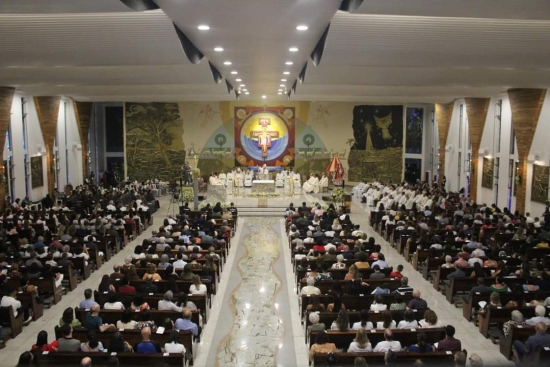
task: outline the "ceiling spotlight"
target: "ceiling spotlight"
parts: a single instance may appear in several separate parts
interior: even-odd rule
[[[241,82],[243,80],[239,78],[240,79],[236,79],[237,82]]]
[[[215,46],[214,51],[219,52],[221,52],[225,50],[221,47],[216,47]]]
[[[262,99],[266,99],[268,97],[266,95],[262,95]]]
[[[278,95],[282,95],[282,92],[278,92]]]
[[[289,50],[291,52],[297,52],[298,50],[298,48],[296,47],[290,47]]]
[[[280,87],[285,87],[285,84],[280,84]]]
[[[208,30],[211,28],[207,25],[199,25],[198,28],[200,30]]]
[[[247,92],[244,93],[247,95],[251,94],[247,91]]]
[[[289,65],[293,65],[293,62],[292,61],[288,61],[284,64]]]
[[[304,25],[298,25],[296,28],[297,30],[302,31],[308,30],[308,26]]]
[[[231,74],[235,75],[239,73],[236,71],[231,71]]]
[[[246,85],[245,84],[241,84],[240,87],[245,87]]]
[[[288,71],[284,71],[283,73],[284,75],[288,75],[291,73]]]
[[[284,90],[282,89],[278,89],[278,92],[282,92]]]
[[[224,65],[232,65],[232,62],[230,61],[226,61],[225,60]]]
[[[281,79],[281,82],[285,82],[288,80],[286,79]]]

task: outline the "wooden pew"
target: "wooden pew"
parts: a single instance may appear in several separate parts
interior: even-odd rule
[[[535,335],[536,331],[534,326],[526,325],[520,325],[511,328],[508,336],[504,336],[504,334],[500,331],[499,342],[499,348],[501,353],[509,360],[511,359],[512,355],[513,341],[518,340],[525,343],[530,336]],[[547,329],[547,333],[550,333],[550,329]]]
[[[333,280],[344,280],[345,276],[349,270],[345,269],[330,269],[329,271],[331,274]],[[374,274],[374,269],[369,268],[367,269],[360,269],[360,273],[361,273],[364,280],[368,282],[370,274]],[[310,271],[306,270],[296,270],[296,276],[297,284],[301,280],[305,278],[306,274]],[[388,277],[393,270],[393,266],[388,268],[380,269],[380,272],[384,274]],[[321,271],[319,268],[319,272]]]
[[[207,295],[188,295],[188,300],[194,303],[199,311],[204,311],[204,322],[206,323],[209,315],[209,311],[210,307],[208,307],[207,302]],[[156,309],[158,306],[158,301],[163,300],[164,294],[162,293],[158,293],[151,295],[143,295],[144,301],[148,303],[151,308]],[[132,302],[135,295],[131,294],[121,293],[116,293],[118,301],[122,302],[126,308],[129,308]],[[103,308],[105,303],[108,302],[108,293],[102,292],[94,291],[94,300]]]
[[[107,366],[107,360],[111,357],[111,353],[104,353],[64,352],[56,352],[54,353],[44,353],[35,355],[35,362],[40,366],[78,366],[83,357],[87,357],[91,358],[93,367],[102,367]],[[181,354],[148,354],[126,353],[117,353],[116,355],[121,366],[150,366],[154,367],[175,366],[186,366],[186,358]]]
[[[208,274],[211,278],[211,284],[215,285],[216,284],[217,284],[219,280],[217,276],[217,272],[215,270],[211,270]],[[138,276],[141,278],[147,273],[147,268],[136,267],[135,269]],[[157,272],[163,279],[167,277],[167,273],[165,269],[157,269]],[[126,276],[128,272],[128,268],[121,268],[121,272]],[[175,269],[175,271],[179,276],[183,271],[183,269]],[[198,275],[202,274],[203,271],[196,270],[192,272]]]
[[[452,304],[453,302],[453,298],[458,292],[465,293],[469,293],[472,288],[477,285],[477,278],[466,277],[468,278],[455,278],[445,284],[445,295],[448,302]],[[526,280],[525,278],[505,278],[505,283],[509,286],[516,284],[525,284]],[[495,278],[485,278],[486,285],[495,284]]]
[[[67,282],[69,286],[69,290],[72,291],[77,287],[78,281],[76,274],[73,274],[73,270],[70,266],[66,267],[59,266],[57,267],[52,267],[52,271],[54,272],[63,274],[63,280]],[[20,272],[24,274],[24,273],[28,272],[29,269],[25,266],[24,265],[20,267]],[[40,261],[44,264],[45,264],[45,261]],[[45,259],[41,259],[39,260],[43,260]]]
[[[150,312],[151,318],[157,326],[162,326],[166,318],[170,318],[174,323],[177,319],[182,317],[182,313],[168,310],[157,310],[151,309]],[[109,310],[101,309],[99,315],[105,323],[117,325],[116,324],[120,319],[124,310]],[[75,311],[76,318],[80,320],[83,326],[84,325],[86,316],[90,311],[86,309],[82,309],[77,307]],[[199,325],[199,312],[192,312],[191,321]],[[134,312],[134,320],[140,321],[140,312]]]
[[[348,311],[359,311],[363,309],[369,309],[374,300],[375,295],[368,294],[360,295],[354,295],[344,294],[342,297],[342,302]],[[310,301],[310,296],[306,295],[302,295],[299,300],[301,305],[301,315],[303,315]],[[381,295],[384,302],[388,307],[395,301],[395,294],[388,294],[384,295]],[[320,303],[327,305],[331,303],[333,298],[331,295],[320,295],[319,298]],[[407,294],[401,294],[403,301],[408,304],[408,303],[412,298],[412,292]]]
[[[369,284],[371,290],[374,290],[375,288],[384,284],[387,284],[390,290],[393,291],[400,287],[401,283],[400,279],[365,279],[365,282]],[[319,288],[322,294],[328,294],[332,287],[333,281],[329,280],[324,281],[316,281],[315,286]],[[349,285],[352,281],[347,281],[343,280],[345,281],[341,281],[343,292],[345,294],[349,293]],[[300,286],[297,293],[299,293],[301,288],[307,285],[305,280],[302,279],[300,282]]]
[[[176,285],[181,292],[189,293],[189,289],[193,281],[181,280],[176,281]],[[164,280],[152,282],[159,288],[159,293],[165,293],[168,289],[168,282]],[[141,288],[141,287],[146,281],[139,279],[130,280],[130,285],[134,286],[139,293]],[[210,308],[211,306],[211,300],[212,288],[210,282],[206,281],[203,281],[207,288],[207,299]],[[121,286],[120,281],[115,281],[111,283],[115,286],[116,290]]]
[[[479,330],[481,334],[487,338],[490,324],[497,323],[504,323],[507,321],[511,320],[511,315],[512,311],[517,310],[521,312],[525,320],[535,316],[535,307],[506,308],[501,307],[501,308],[488,307],[484,313],[480,313],[479,324]],[[550,315],[550,307],[546,307],[546,316]]]
[[[193,362],[193,348],[192,333],[189,331],[179,331],[180,343],[184,345],[187,351],[191,352],[187,355],[191,365]],[[141,330],[125,330],[120,331],[123,335],[124,340],[128,342],[133,347],[142,340],[141,334]],[[98,341],[100,341],[104,346],[108,347],[113,334],[120,330],[108,330],[104,332],[99,332],[95,334]],[[163,348],[165,343],[169,342],[170,332],[166,330],[163,334],[158,334],[154,331],[151,335],[151,340],[157,341]],[[73,338],[85,342],[87,339],[88,330],[85,328],[73,328]],[[55,326],[55,336],[57,340],[62,337],[60,326]],[[143,354],[135,354],[139,356],[143,356]]]
[[[445,328],[432,328],[428,329],[417,329],[413,332],[412,329],[393,329],[393,340],[400,341],[402,346],[407,347],[418,342],[417,335],[420,332],[424,332],[427,338],[427,342],[431,344],[441,341],[445,336]],[[350,344],[354,339],[356,337],[357,331],[335,331],[329,330],[327,332],[330,342],[336,344],[336,347],[347,350]],[[385,340],[384,335],[384,330],[372,330],[368,332],[368,338],[373,347],[379,342]],[[314,331],[310,333],[309,344],[308,350],[315,341],[317,332]]]
[[[11,307],[0,307],[0,322],[4,327],[6,326],[11,329],[11,338],[14,338],[21,334],[23,327],[23,316],[21,312],[18,316],[19,317],[15,317],[13,308]]]
[[[53,278],[49,279],[40,278],[38,279],[29,279],[29,283],[37,287],[40,294],[49,294],[53,295],[53,300],[54,304],[60,303],[62,296],[62,287],[55,287],[55,281]],[[21,286],[21,279],[14,279],[8,278],[7,281],[12,288],[17,289]]]
[[[214,264],[217,265],[217,277],[219,281],[219,279],[223,270],[223,261],[219,261],[221,260],[217,258],[214,258]],[[158,259],[148,259],[147,262],[155,264],[158,269],[158,265],[160,262],[160,258]],[[198,260],[196,261],[202,265],[203,264],[207,261],[203,258],[197,259]],[[137,267],[139,264],[139,260],[134,258],[133,262]],[[177,260],[173,257],[168,260],[172,264]],[[189,261],[188,259],[186,262]]]
[[[422,360],[423,364],[427,366],[452,366],[454,361],[454,355],[449,352],[442,351],[438,352],[423,353],[407,352],[396,352],[397,359],[396,360],[395,366],[412,366],[417,359]],[[353,353],[339,352],[334,354],[338,366],[354,366],[355,358],[360,357],[367,358],[369,366],[380,367],[385,366],[385,353]],[[314,366],[324,366],[326,363],[327,354],[318,353],[314,357]]]
[[[482,293],[478,292],[473,293],[471,291],[468,297],[468,302],[462,302],[463,313],[463,317],[470,321],[471,321],[472,311],[476,306],[477,308],[480,301],[485,301],[488,305],[491,293],[492,292],[486,292]],[[510,301],[515,300],[515,295],[509,292],[507,293],[501,293],[499,294],[502,305],[506,305]],[[532,292],[524,291],[523,295],[524,297],[524,301],[527,303],[533,300],[537,292]],[[545,292],[545,298],[550,297],[550,292]]]

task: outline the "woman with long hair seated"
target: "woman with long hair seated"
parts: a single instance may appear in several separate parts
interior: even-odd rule
[[[341,309],[338,314],[337,318],[336,319],[331,325],[331,330],[347,331],[349,328],[349,318],[346,310]]]
[[[134,351],[132,346],[127,342],[123,340],[123,335],[121,332],[117,331],[111,337],[108,349],[109,353],[130,353]]]
[[[368,339],[367,333],[366,329],[360,328],[357,332],[356,336],[353,342],[351,342],[347,351],[349,353],[355,353],[372,352],[372,346]]]

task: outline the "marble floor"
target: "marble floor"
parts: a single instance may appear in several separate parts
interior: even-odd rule
[[[299,206],[303,201],[309,204],[321,201],[322,194],[309,195],[296,192],[291,196],[286,194],[275,198],[251,198],[243,194],[236,196],[227,194],[226,202],[234,201],[236,206],[259,207],[268,208],[253,217],[240,217],[230,253],[221,276],[218,292],[213,298],[210,318],[204,328],[201,340],[195,347],[195,366],[308,366],[307,348],[304,342],[304,332],[301,326],[293,274],[290,261],[291,256],[284,230],[283,209],[290,201]],[[368,208],[354,199],[350,218],[381,244],[387,261],[394,266],[404,264],[404,274],[409,277],[411,285],[422,292],[422,297],[427,300],[430,308],[434,309],[443,323],[455,326],[457,338],[461,340],[463,348],[482,357],[487,365],[513,365],[500,354],[498,347],[480,334],[474,325],[462,318],[462,310],[448,303],[442,294],[434,290],[432,286],[385,241],[378,236],[367,224]],[[93,274],[74,291],[65,295],[60,303],[45,311],[43,317],[23,329],[23,333],[13,340],[9,340],[5,349],[0,350],[0,366],[15,366],[21,352],[27,351],[36,340],[36,334],[41,330],[46,330],[51,341],[62,311],[67,307],[75,307],[83,298],[84,289],[97,287],[102,276],[111,273],[113,264],[123,262],[124,257],[132,254],[134,246],[149,236],[154,227],[150,227],[108,263]],[[161,208],[154,216],[156,227],[166,215],[169,201],[168,197],[162,197]]]

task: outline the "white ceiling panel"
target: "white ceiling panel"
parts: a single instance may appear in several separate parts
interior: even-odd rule
[[[128,8],[119,0],[4,0],[0,2],[0,14],[45,14],[80,13],[94,13],[117,12],[127,12]]]

